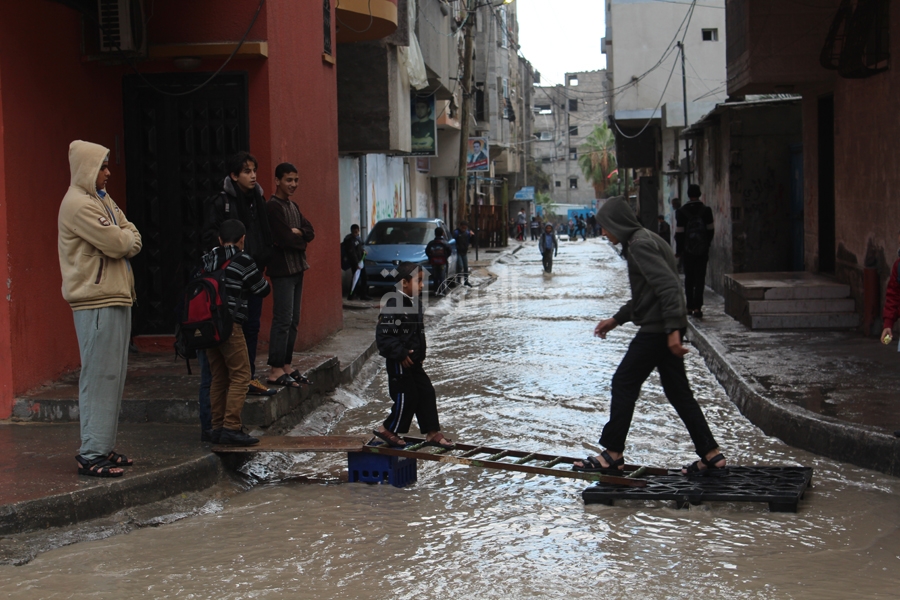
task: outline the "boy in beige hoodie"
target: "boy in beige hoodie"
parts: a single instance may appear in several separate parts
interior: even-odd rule
[[[79,474],[100,477],[117,477],[125,473],[121,467],[133,465],[133,461],[114,451],[118,420],[127,367],[127,360],[131,323],[131,308],[135,298],[133,273],[128,259],[138,254],[142,246],[141,236],[105,190],[109,176],[107,147],[76,139],[69,146],[71,183],[60,207],[58,219],[58,250],[62,279],[62,294],[72,307],[82,366],[79,383],[79,408],[82,445],[77,460]]]

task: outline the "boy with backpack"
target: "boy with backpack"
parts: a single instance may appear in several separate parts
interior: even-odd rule
[[[553,257],[558,254],[558,243],[556,235],[554,233],[552,224],[547,223],[544,232],[540,235],[539,242],[539,249],[542,255],[543,268],[546,273],[551,273],[552,269]]]
[[[218,444],[242,446],[256,445],[259,440],[244,433],[242,429],[241,414],[251,376],[249,353],[241,326],[247,318],[247,294],[262,298],[270,293],[269,284],[251,256],[245,252],[246,229],[241,221],[231,218],[221,223],[218,236],[219,245],[203,257],[204,271],[209,274],[217,274],[224,290],[222,300],[227,306],[227,314],[235,325],[220,343],[207,349],[207,357],[212,377],[210,392],[212,423],[211,441]]]
[[[687,310],[688,314],[698,319],[702,319],[703,294],[710,247],[714,236],[714,221],[711,209],[700,201],[701,191],[699,185],[691,184],[688,189],[689,202],[676,210],[676,228],[675,232],[676,250],[676,258],[683,259],[684,280]]]
[[[452,249],[444,240],[444,233],[443,228],[439,227],[435,229],[435,236],[433,240],[426,245],[425,252],[427,257],[432,268],[432,275],[434,282],[436,296],[443,296],[444,294],[441,289],[446,277],[446,266],[452,254]]]

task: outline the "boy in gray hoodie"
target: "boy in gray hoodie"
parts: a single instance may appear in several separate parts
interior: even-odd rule
[[[686,375],[683,357],[690,351],[682,345],[682,338],[687,325],[687,313],[673,250],[658,235],[642,227],[624,197],[607,201],[598,212],[597,218],[607,238],[614,244],[621,243],[627,262],[632,297],[613,317],[601,321],[595,329],[595,335],[603,339],[613,328],[631,321],[640,327],[612,380],[610,415],[599,442],[606,449],[598,456],[591,456],[573,465],[573,470],[617,474],[624,469],[624,449],[634,410],[642,385],[654,369],[658,370],[665,394],[688,429],[700,459],[684,467],[682,473],[686,475],[720,475],[726,472],[726,462],[693,395]]]

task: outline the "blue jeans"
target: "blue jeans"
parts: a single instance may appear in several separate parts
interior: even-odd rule
[[[197,350],[197,360],[200,367],[201,377],[199,396],[199,415],[201,426],[203,430],[209,430],[212,428],[211,415],[210,390],[212,376],[207,355],[205,350]]]
[[[468,281],[469,270],[468,267],[468,260],[467,251],[460,251],[457,255],[457,274],[462,274],[464,281]]]

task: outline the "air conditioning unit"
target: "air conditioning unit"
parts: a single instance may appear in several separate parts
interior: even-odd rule
[[[145,55],[147,43],[146,37],[146,27],[143,8],[143,0],[98,0],[98,19],[100,26],[100,52],[105,53],[112,53],[123,52],[131,54]]]

